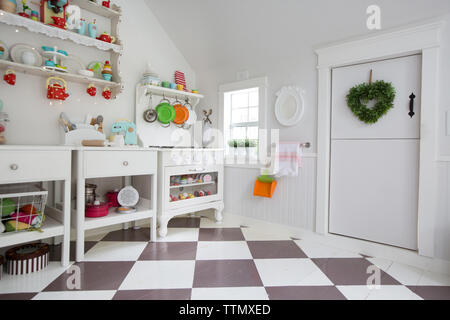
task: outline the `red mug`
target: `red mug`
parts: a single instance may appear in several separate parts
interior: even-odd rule
[[[7,70],[5,73],[4,77],[4,81],[10,85],[14,86],[16,83],[16,75],[14,71],[12,70]]]
[[[87,93],[91,96],[93,97],[96,96],[97,92],[97,90],[95,86],[96,85],[91,84],[87,89]]]
[[[106,87],[103,91],[102,96],[103,94],[103,96],[106,100],[110,100],[112,95],[110,88]]]

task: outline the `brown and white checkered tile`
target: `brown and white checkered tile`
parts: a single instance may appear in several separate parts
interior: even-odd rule
[[[71,276],[58,262],[60,255],[60,246],[53,246],[51,253],[52,264],[39,274],[19,278],[6,275],[0,282],[0,300],[74,300],[78,299],[101,300],[265,300],[333,300],[354,299],[358,300],[373,299],[450,299],[450,276],[435,274],[389,261],[370,257],[310,241],[295,239],[270,231],[240,226],[240,222],[225,218],[224,224],[217,224],[209,218],[184,217],[170,220],[168,237],[151,244],[149,238],[150,232],[148,228],[121,230],[88,239],[85,246],[86,262],[75,264],[81,272],[81,290],[69,290],[67,284]],[[367,288],[368,268],[373,265],[380,267],[381,283],[379,288]],[[75,245],[71,242],[71,260],[74,259]]]

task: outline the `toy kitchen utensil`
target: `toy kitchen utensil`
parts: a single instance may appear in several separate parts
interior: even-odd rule
[[[121,213],[129,213],[133,211],[136,211],[136,206],[139,201],[139,194],[137,190],[131,186],[127,186],[120,191],[118,195],[118,202],[122,206],[118,208],[118,212]]]
[[[8,48],[4,42],[0,41],[0,60],[7,60],[9,56],[9,52]]]
[[[188,120],[184,123],[186,129],[188,129],[193,125],[195,124],[197,120],[197,116],[194,110],[193,109],[191,104],[190,104],[188,99],[187,98],[185,106],[187,107],[189,112],[189,116]]]
[[[91,184],[86,184],[85,187],[85,203],[88,204],[94,204],[94,203],[96,200],[96,193],[97,185]]]
[[[120,202],[119,204],[118,199],[119,191],[121,190],[113,190],[115,191],[110,191],[106,194],[107,200],[108,198],[108,203],[110,207],[114,207],[115,208],[120,207]]]
[[[179,102],[177,101],[173,106],[176,112],[176,116],[173,122],[177,125],[179,126],[183,126],[188,119],[189,117],[189,110]]]
[[[162,99],[160,103],[156,108],[156,111],[158,115],[158,120],[164,128],[165,127],[169,127],[171,122],[175,119],[176,115],[176,112],[174,108],[170,103],[170,101],[165,98]]]
[[[47,98],[51,100],[57,100],[64,101],[70,96],[67,91],[67,84],[65,80],[61,78],[57,77],[51,77],[47,79]]]
[[[8,71],[7,69],[3,78],[5,82],[12,86],[14,86],[16,83],[16,75],[14,70],[8,69]]]
[[[145,94],[150,96],[149,101],[149,109],[145,111],[143,116],[145,121],[149,123],[153,123],[157,120],[158,116],[158,115],[155,109],[153,109],[152,104],[153,99],[152,98],[152,94],[150,93]]]
[[[124,135],[124,141],[126,145],[137,145],[137,140],[136,125],[132,122],[128,120],[118,120],[117,122],[113,124],[112,129],[112,133],[115,134],[119,134]]]

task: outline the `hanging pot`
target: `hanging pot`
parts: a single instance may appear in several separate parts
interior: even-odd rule
[[[158,115],[158,120],[164,128],[165,127],[169,127],[171,122],[175,119],[176,115],[176,112],[174,108],[170,103],[170,101],[165,98],[162,99],[160,103],[156,108],[156,111]]]
[[[189,110],[180,102],[177,99],[174,104],[174,106],[173,106],[176,112],[176,116],[173,122],[180,127],[184,127],[183,126],[188,119],[189,117]]]
[[[189,129],[190,129],[192,125],[194,125],[197,120],[197,116],[192,106],[189,102],[188,100],[187,100],[185,105],[188,110],[189,114],[189,116],[187,120],[184,125],[184,128]]]
[[[153,109],[152,104],[152,96],[150,92],[150,96],[149,109],[145,111],[143,117],[145,121],[149,123],[153,123],[158,119],[158,115],[155,109]]]

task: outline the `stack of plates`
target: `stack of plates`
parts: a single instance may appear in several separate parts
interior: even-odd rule
[[[42,66],[43,59],[40,53],[36,49],[29,45],[25,44],[16,44],[10,48],[10,53],[12,61],[18,63],[38,67]]]

